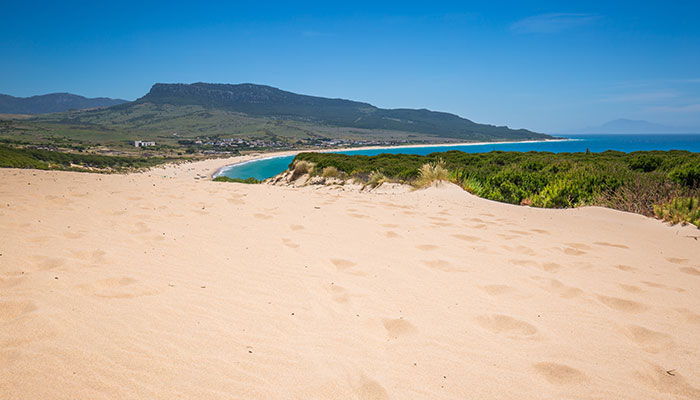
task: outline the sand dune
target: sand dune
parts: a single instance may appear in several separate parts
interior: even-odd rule
[[[480,199],[450,185],[407,193],[363,193],[316,187],[295,188],[219,183],[202,179],[224,161],[216,160],[127,175],[109,175],[0,169],[0,399],[84,399],[261,398],[453,399],[476,398],[519,399],[700,399],[700,231],[691,227],[672,227],[641,216],[599,208],[546,210],[506,205]]]

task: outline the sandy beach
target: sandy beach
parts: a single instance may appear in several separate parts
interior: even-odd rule
[[[243,160],[236,158],[167,166],[144,173],[121,175],[6,169],[0,171],[0,399],[683,399],[700,399],[700,231],[693,226],[671,226],[643,216],[594,207],[548,210],[508,205],[477,198],[450,184],[409,192],[360,193],[337,187],[284,187],[211,182],[209,177],[217,168]]]

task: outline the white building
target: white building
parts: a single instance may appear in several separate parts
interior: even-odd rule
[[[154,146],[157,144],[153,141],[134,141],[133,143],[135,147],[143,147]]]

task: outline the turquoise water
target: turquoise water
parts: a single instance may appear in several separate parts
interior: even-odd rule
[[[588,149],[592,152],[602,152],[608,150],[627,152],[650,150],[685,150],[695,152],[700,152],[700,134],[660,134],[628,135],[609,134],[605,135],[566,135],[571,140],[550,142],[512,143],[455,146],[451,145],[435,147],[391,148],[348,151],[339,150],[340,153],[348,154],[376,155],[381,153],[426,155],[431,153],[452,150],[457,150],[469,153],[489,152],[494,150],[527,152],[528,151],[544,151],[556,153],[565,152],[584,152]],[[293,160],[294,155],[274,158],[258,160],[226,167],[220,171],[219,175],[235,178],[243,178],[254,177],[260,180],[274,176],[284,171]]]

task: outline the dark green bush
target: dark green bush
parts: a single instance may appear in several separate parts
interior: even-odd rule
[[[224,176],[221,176],[214,178],[213,181],[218,182],[231,182],[238,183],[253,184],[257,184],[261,182],[261,181],[253,177],[245,178],[247,179],[236,178],[232,178]]]

